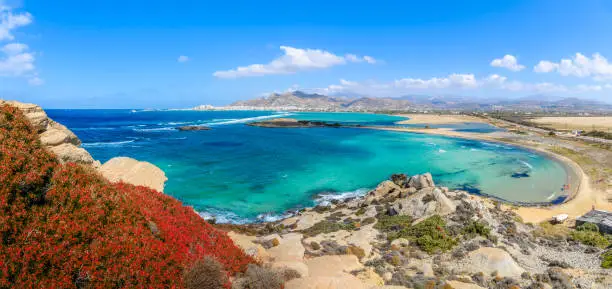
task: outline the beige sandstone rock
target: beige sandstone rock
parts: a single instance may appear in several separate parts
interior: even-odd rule
[[[240,234],[230,231],[228,235],[236,245],[240,247],[247,254],[259,260],[264,261],[269,260],[270,256],[263,246],[259,244],[252,242],[257,239],[257,237]]]
[[[81,144],[80,140],[78,139],[76,135],[69,130],[64,126],[60,124],[55,122],[51,122],[48,126],[47,130],[40,134],[41,143],[46,146],[55,146],[59,145],[63,143],[69,143],[77,146]]]
[[[272,258],[276,261],[303,261],[305,249],[301,241],[303,235],[296,233],[289,233],[280,237],[278,246],[273,247],[268,250],[268,252]]]
[[[310,276],[314,277],[329,276],[334,276],[339,273],[343,272],[347,273],[355,270],[359,270],[365,268],[359,261],[357,257],[353,255],[328,255],[309,259],[305,262],[309,269]]]
[[[369,289],[358,278],[350,274],[346,273],[341,273],[335,276],[313,277],[307,277],[295,279],[291,280],[285,284],[285,289],[355,289]]]
[[[96,162],[91,156],[84,148],[78,147],[72,144],[68,143],[64,143],[62,144],[48,147],[48,149],[56,155],[59,160],[63,163],[68,162],[72,162],[86,164],[90,164],[95,166],[99,166],[99,162]]]
[[[32,125],[37,129],[42,145],[46,146],[50,151],[54,153],[61,162],[74,162],[98,167],[100,164],[92,158],[90,154],[84,149],[79,147],[80,141],[77,136],[64,126],[50,119],[41,107],[35,104],[23,103],[15,101],[6,101],[0,100],[0,106],[5,103],[19,108]]]
[[[116,157],[106,162],[99,170],[104,177],[113,182],[121,181],[135,185],[146,186],[163,193],[164,184],[167,179],[163,171],[151,163],[138,161],[137,160],[125,157]]]
[[[468,267],[463,269],[468,272],[482,272],[486,274],[490,274],[496,272],[503,277],[519,277],[525,270],[519,266],[511,256],[505,251],[499,248],[483,247],[469,253],[468,258]]]

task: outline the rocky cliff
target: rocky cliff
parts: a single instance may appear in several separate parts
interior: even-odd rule
[[[84,148],[79,147],[81,143],[77,136],[64,126],[50,119],[41,107],[34,104],[0,100],[0,105],[7,104],[19,108],[30,122],[38,131],[41,143],[56,155],[61,162],[74,162],[99,167],[100,163],[94,160],[88,152]]]

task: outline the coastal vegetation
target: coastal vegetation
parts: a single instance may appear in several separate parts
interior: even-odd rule
[[[247,270],[247,265],[257,262],[232,243],[226,233],[214,228],[195,213],[191,208],[183,206],[179,201],[149,188],[121,183],[110,183],[91,168],[73,163],[60,164],[41,144],[36,131],[17,108],[6,105],[0,107],[0,212],[0,288],[13,288],[17,284],[23,288],[134,288],[185,287],[184,273],[194,266],[211,266],[214,262],[226,277]],[[229,287],[229,282],[223,281],[225,287]]]

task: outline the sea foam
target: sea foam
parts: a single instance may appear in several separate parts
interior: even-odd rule
[[[107,142],[101,142],[87,143],[83,143],[82,146],[85,147],[101,147],[116,146],[120,146],[125,144],[134,142],[136,140],[129,140],[127,141]]]

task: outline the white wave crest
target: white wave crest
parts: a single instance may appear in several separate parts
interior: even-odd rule
[[[314,200],[316,204],[323,205],[328,205],[334,200],[338,200],[340,201],[345,200],[351,198],[364,196],[369,190],[370,189],[362,188],[354,191],[351,191],[339,193],[319,194],[315,200]]]
[[[205,125],[210,126],[227,125],[231,124],[246,123],[260,120],[267,119],[283,117],[291,115],[291,113],[281,113],[283,114],[278,114],[262,116],[246,118],[238,119],[227,120],[225,121],[213,122],[205,123]]]
[[[438,152],[441,153],[446,153],[447,151],[443,149],[439,149]]]
[[[522,160],[519,161],[522,163],[530,169],[533,169],[533,166],[530,164]]]
[[[83,143],[82,146],[85,147],[97,147],[116,146],[120,146],[125,144],[134,142],[136,140],[129,140],[127,141],[109,142],[101,142],[87,143]]]
[[[176,128],[174,127],[163,127],[159,128],[136,128],[132,129],[133,131],[142,132],[154,132],[171,131],[176,130]]]

